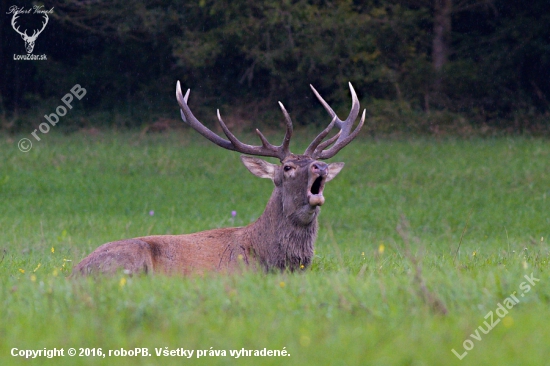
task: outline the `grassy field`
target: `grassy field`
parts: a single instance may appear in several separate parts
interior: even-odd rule
[[[544,365],[550,358],[550,327],[544,324],[550,316],[549,246],[550,234],[550,144],[546,140],[517,138],[458,140],[374,140],[365,138],[352,143],[333,160],[347,162],[337,179],[327,184],[314,262],[311,270],[301,274],[269,274],[249,273],[242,276],[168,277],[130,277],[67,279],[72,267],[99,244],[117,239],[154,234],[188,233],[217,227],[245,225],[259,217],[272,190],[271,182],[253,177],[240,163],[238,154],[219,149],[189,132],[145,136],[129,133],[76,134],[65,136],[52,131],[25,154],[16,147],[19,137],[0,137],[0,196],[2,201],[0,259],[0,364],[5,365],[33,364],[42,365],[107,364],[382,365]],[[64,348],[64,357],[26,359],[12,356],[13,351]],[[276,357],[231,355],[230,350],[276,350],[289,355]],[[155,355],[163,350],[194,350],[192,357]],[[124,350],[130,353],[145,347],[152,356],[114,356]],[[302,152],[311,136],[293,142],[293,151]],[[76,350],[77,356],[68,356],[69,347]],[[299,130],[296,135],[312,135]]]

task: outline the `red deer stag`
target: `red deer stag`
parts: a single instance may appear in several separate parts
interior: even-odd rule
[[[286,133],[281,146],[271,145],[260,131],[256,130],[262,145],[254,146],[242,143],[229,130],[217,112],[219,123],[228,140],[222,138],[203,125],[192,113],[187,103],[190,90],[183,97],[178,80],[176,92],[182,119],[205,138],[223,148],[246,154],[279,158],[281,165],[276,165],[255,157],[241,156],[241,160],[251,173],[258,177],[271,179],[275,187],[263,214],[253,223],[244,227],[215,229],[186,235],[158,235],[141,237],[107,243],[99,247],[75,267],[74,274],[113,273],[121,269],[128,273],[144,273],[188,274],[209,271],[231,271],[248,266],[265,270],[294,270],[307,268],[312,260],[318,227],[317,218],[325,200],[323,194],[325,183],[333,179],[343,167],[344,163],[327,164],[319,160],[331,158],[356,137],[364,123],[365,110],[357,127],[352,131],[353,124],[358,117],[360,106],[355,92],[350,82],[352,101],[351,112],[345,121],[340,120],[332,109],[311,85],[313,92],[332,118],[331,122],[311,143],[302,156],[293,154],[288,150],[293,128],[290,117],[283,105],[279,103],[286,120]],[[335,125],[341,130],[332,137],[323,141]]]

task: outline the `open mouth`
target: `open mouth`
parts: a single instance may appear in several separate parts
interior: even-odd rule
[[[323,195],[323,191],[325,180],[325,176],[317,176],[313,181],[308,191],[308,199],[310,206],[319,206],[323,205],[325,200]]]

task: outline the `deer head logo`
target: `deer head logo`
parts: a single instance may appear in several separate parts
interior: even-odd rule
[[[39,30],[33,30],[33,34],[31,36],[27,35],[27,29],[23,32],[20,31],[18,25],[16,25],[16,21],[19,17],[19,13],[15,12],[12,18],[11,24],[14,30],[19,34],[20,34],[25,43],[26,52],[29,54],[33,52],[34,47],[36,39],[45,28],[48,22],[49,18],[46,13],[42,13],[44,20],[42,23],[42,28]]]

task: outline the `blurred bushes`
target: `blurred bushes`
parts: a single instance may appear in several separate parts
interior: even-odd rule
[[[493,130],[542,133],[549,129],[550,71],[550,10],[547,1],[537,0],[524,4],[509,0],[452,0],[452,30],[446,39],[449,52],[445,66],[436,72],[433,65],[434,1],[424,0],[340,1],[249,1],[201,0],[192,2],[117,0],[108,2],[57,1],[48,27],[38,40],[35,53],[47,53],[48,62],[23,62],[10,60],[11,54],[24,52],[20,38],[10,29],[10,14],[2,17],[3,38],[0,45],[3,68],[0,80],[0,122],[3,129],[14,130],[40,123],[40,116],[49,112],[75,83],[79,83],[89,91],[86,97],[71,112],[71,120],[83,125],[133,127],[149,124],[157,118],[178,118],[174,94],[175,81],[181,80],[183,87],[192,89],[190,104],[198,117],[208,125],[213,125],[216,107],[238,128],[251,124],[278,127],[282,120],[276,101],[283,101],[297,124],[327,124],[327,117],[309,89],[312,83],[341,116],[349,112],[350,98],[347,82],[351,81],[368,113],[372,132],[457,133]]]

